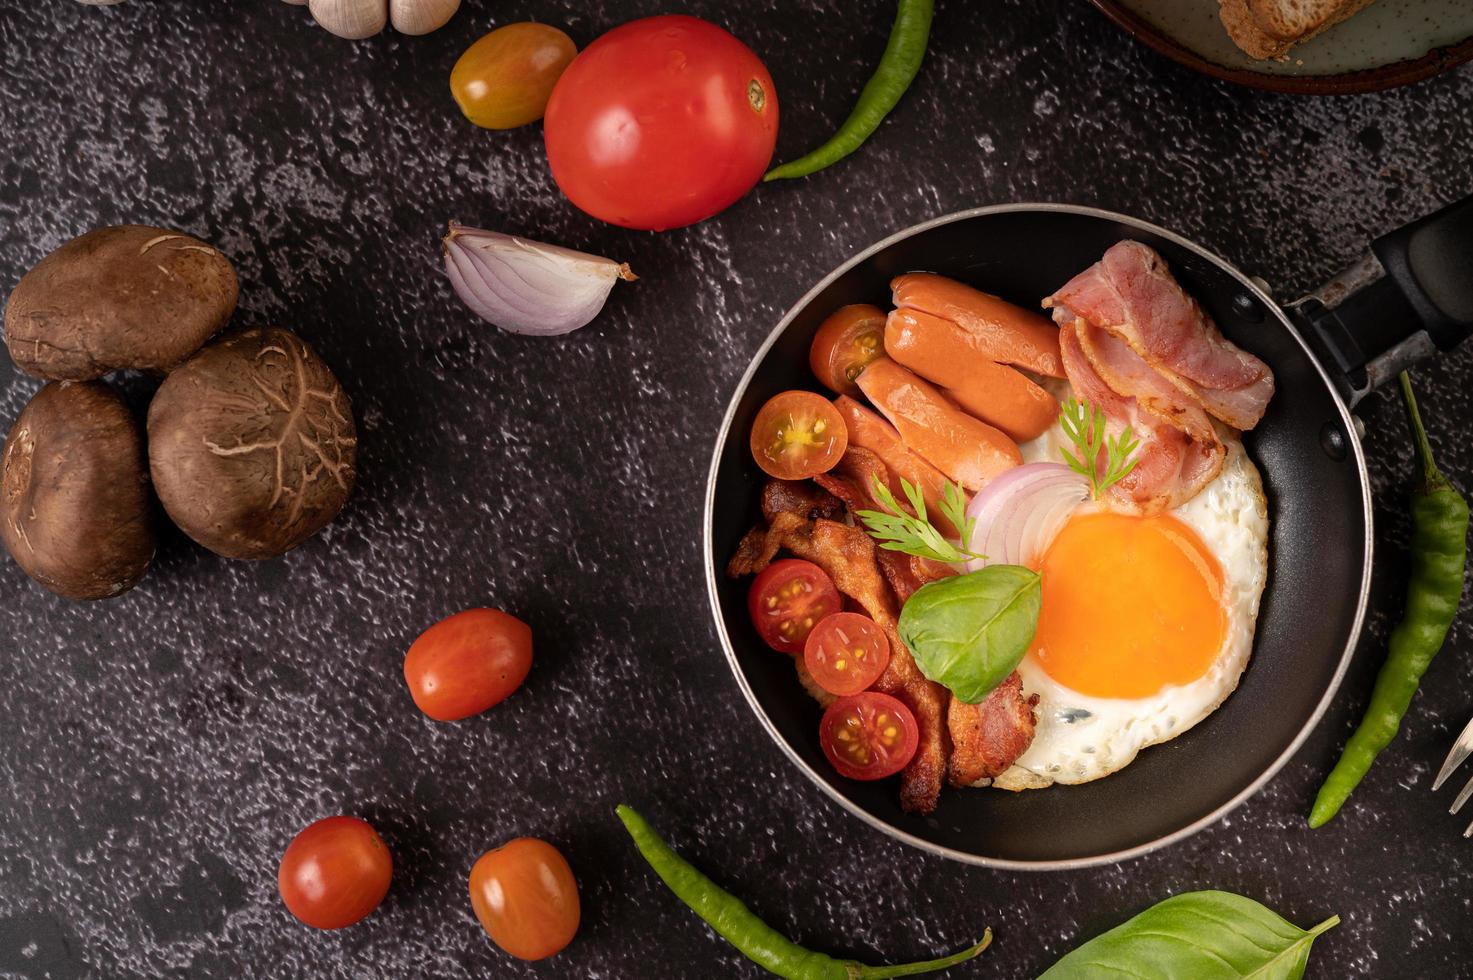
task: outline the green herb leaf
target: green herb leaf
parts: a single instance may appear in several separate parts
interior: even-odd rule
[[[955,545],[929,522],[926,504],[919,488],[901,478],[901,486],[915,516],[907,513],[900,507],[891,491],[876,475],[872,479],[874,496],[889,513],[869,510],[856,511],[856,516],[880,543],[881,548],[947,563],[960,563],[972,558],[986,559],[966,548]],[[940,508],[944,516],[962,532],[962,542],[969,542],[976,521],[965,517],[966,501],[965,494],[959,485],[947,483]]]
[[[1085,476],[1090,482],[1092,499],[1099,499],[1108,488],[1129,474],[1140,460],[1133,455],[1140,444],[1129,425],[1115,438],[1106,437],[1107,420],[1103,410],[1070,397],[1061,408],[1060,425],[1065,435],[1075,447],[1076,453],[1061,448],[1065,463],[1075,472]],[[1106,455],[1106,466],[1103,474],[1099,473],[1098,462],[1101,452]]]
[[[1187,892],[1167,899],[1068,953],[1038,980],[1071,980],[1109,976],[1129,977],[1138,980],[1174,980],[1188,976],[1198,980],[1297,980],[1303,975],[1314,938],[1340,922],[1335,915],[1306,932],[1259,903],[1233,893],[1218,891]]]
[[[944,685],[964,702],[978,703],[1016,668],[1033,640],[1041,604],[1041,578],[1036,572],[1021,566],[997,564],[963,575],[946,578],[923,586],[904,604],[897,629],[924,676]]]

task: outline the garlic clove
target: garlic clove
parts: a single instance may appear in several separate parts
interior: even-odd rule
[[[308,7],[317,23],[332,34],[348,39],[363,39],[380,33],[388,23],[387,0],[308,0]]]
[[[462,0],[389,0],[389,11],[391,23],[396,31],[409,35],[423,35],[436,30],[445,25],[458,10]]]

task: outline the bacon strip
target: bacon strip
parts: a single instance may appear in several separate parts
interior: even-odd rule
[[[903,505],[907,499],[898,480],[894,479],[889,468],[877,454],[862,447],[850,445],[834,469],[813,478],[814,482],[843,503],[851,512],[861,510],[884,510],[883,505],[875,499],[874,480],[878,480],[889,489],[897,502]]]
[[[949,765],[948,781],[957,787],[970,786],[985,778],[994,778],[1007,770],[1030,745],[1035,731],[1034,705],[1038,702],[1038,695],[1023,697],[1020,676],[1015,670],[980,703],[974,706],[953,697],[948,708],[948,726],[953,749]]]
[[[1092,326],[1082,319],[1074,322],[1075,336],[1091,366],[1110,389],[1122,397],[1134,398],[1141,407],[1183,431],[1191,438],[1222,452],[1220,441],[1207,414],[1200,406],[1142,358],[1127,344],[1108,332]]]
[[[1162,256],[1144,244],[1127,240],[1112,246],[1097,263],[1083,271],[1042,302],[1061,326],[1080,318],[1117,336],[1168,380],[1214,416],[1239,429],[1252,429],[1261,418],[1274,391],[1273,373],[1263,361],[1230,343],[1203,309],[1178,285]]]
[[[1080,340],[1080,330],[1089,328],[1077,320],[1061,327],[1060,337],[1063,366],[1077,396],[1105,412],[1112,436],[1128,425],[1142,442],[1136,452],[1138,461],[1132,472],[1111,487],[1110,494],[1146,513],[1156,513],[1176,507],[1193,497],[1219,473],[1226,451],[1208,424],[1212,439],[1198,438],[1129,395],[1119,393],[1100,376]]]

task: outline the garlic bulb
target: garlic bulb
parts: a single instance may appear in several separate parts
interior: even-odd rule
[[[387,0],[309,0],[308,7],[317,23],[332,34],[348,39],[361,39],[381,33],[387,23]]]
[[[312,14],[318,23],[329,32],[348,39],[360,39],[379,34],[390,21],[398,32],[414,35],[426,34],[444,25],[459,8],[461,0],[306,0]]]
[[[461,0],[389,0],[389,10],[391,22],[395,30],[408,35],[423,35],[436,30],[445,25],[458,10]]]

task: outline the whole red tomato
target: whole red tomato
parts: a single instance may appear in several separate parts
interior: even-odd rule
[[[667,15],[635,20],[607,32],[576,57],[559,79],[545,111],[545,142],[552,173],[561,190],[577,207],[604,221],[635,229],[662,230],[691,224],[716,214],[742,197],[761,178],[771,159],[778,129],[778,104],[773,83],[760,58],[724,29],[691,16]]]
[[[469,888],[474,912],[488,934],[503,950],[520,959],[535,960],[550,957],[567,946],[577,932],[580,920],[580,902],[576,882],[566,859],[553,845],[535,838],[517,838],[481,856],[471,870]]]
[[[504,700],[520,686],[530,671],[532,660],[532,634],[529,625],[499,610],[478,608],[460,612],[430,627],[413,642],[404,661],[404,676],[416,705],[428,716],[439,721],[455,721],[477,714]]]
[[[383,841],[369,824],[355,817],[335,816],[316,821],[298,834],[283,853],[278,875],[279,892],[289,911],[307,925],[321,929],[337,929],[356,923],[375,909],[387,893],[392,875],[392,858]]]

